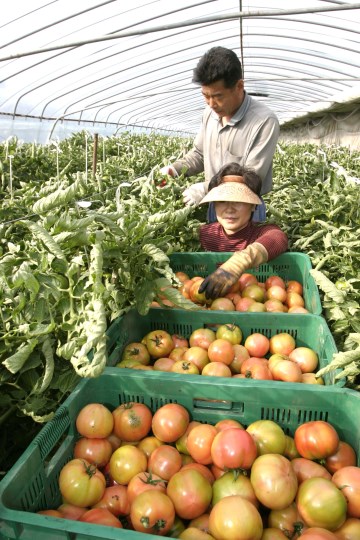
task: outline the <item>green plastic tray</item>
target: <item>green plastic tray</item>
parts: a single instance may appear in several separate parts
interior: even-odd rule
[[[148,404],[153,412],[166,403],[176,402],[186,406],[192,419],[213,424],[222,418],[235,418],[245,426],[258,419],[270,419],[278,422],[287,433],[292,435],[299,424],[312,420],[322,420],[330,422],[338,431],[340,439],[352,445],[359,459],[360,425],[359,421],[360,407],[360,393],[351,390],[329,387],[320,392],[317,386],[303,385],[301,390],[294,392],[291,384],[281,383],[275,393],[273,387],[256,382],[252,385],[239,386],[236,380],[215,378],[210,385],[207,377],[176,378],[166,373],[161,374],[149,372],[145,378],[144,372],[106,368],[104,374],[98,378],[82,380],[67,400],[60,407],[52,420],[45,426],[0,483],[0,537],[4,539],[39,540],[82,540],[89,539],[129,540],[154,539],[159,537],[135,532],[40,515],[33,512],[45,508],[56,508],[61,502],[58,486],[59,473],[64,464],[72,458],[73,447],[76,439],[75,420],[81,408],[91,402],[101,402],[112,409],[129,400]]]
[[[319,315],[323,312],[318,288],[313,278],[308,271],[312,269],[310,258],[306,254],[294,252],[288,252],[262,265],[255,269],[249,269],[247,272],[251,273],[257,277],[259,281],[264,282],[270,276],[275,274],[281,277],[285,280],[296,280],[302,283],[305,306],[311,313]],[[186,273],[191,277],[196,275],[204,277],[212,273],[216,268],[233,254],[232,252],[185,252],[181,253],[174,253],[169,256],[171,268],[175,271],[182,271]]]
[[[188,338],[194,329],[210,326],[215,328],[215,324],[236,323],[241,329],[245,340],[247,336],[255,332],[260,332],[268,337],[281,332],[288,332],[293,336],[298,346],[307,346],[315,350],[318,354],[320,367],[324,367],[330,363],[334,354],[338,352],[333,337],[325,320],[322,316],[310,314],[294,314],[290,317],[285,313],[252,313],[240,314],[236,312],[226,312],[206,310],[198,312],[186,312],[179,310],[152,309],[146,316],[140,316],[136,310],[132,310],[112,323],[108,330],[108,366],[114,366],[120,361],[123,348],[130,342],[139,342],[150,330],[163,329],[171,333],[182,335]],[[330,385],[335,384],[335,371],[324,376],[325,384]],[[283,382],[270,382],[275,389]],[[336,382],[337,386],[344,386],[344,379]],[[293,383],[296,389],[300,385]],[[244,383],[252,383],[250,379]]]

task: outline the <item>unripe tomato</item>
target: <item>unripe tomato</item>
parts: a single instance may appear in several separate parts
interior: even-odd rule
[[[107,438],[112,432],[114,423],[111,411],[106,407],[99,403],[90,403],[81,409],[76,418],[76,428],[80,435],[89,438]]]
[[[127,485],[133,476],[140,472],[146,471],[147,467],[147,458],[144,452],[135,446],[129,445],[124,445],[117,449],[112,455],[110,459],[110,475],[118,484]]]
[[[177,515],[183,519],[193,519],[205,513],[211,501],[212,495],[212,487],[210,482],[198,471],[194,469],[181,469],[170,478],[167,487],[167,494],[173,502]]]
[[[241,496],[237,495],[233,495],[222,499],[214,505],[210,513],[209,522],[209,531],[211,535],[218,540],[261,540],[263,529],[263,525],[261,517],[255,506],[250,502]]]
[[[104,493],[106,485],[106,481],[104,475],[93,465],[83,459],[73,459],[64,465],[60,472],[59,481],[59,489],[65,501],[73,505],[80,507],[88,507],[97,503],[102,497]]]

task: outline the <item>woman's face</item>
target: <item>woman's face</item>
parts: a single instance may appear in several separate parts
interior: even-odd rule
[[[245,227],[249,222],[255,206],[254,204],[239,202],[215,202],[215,209],[218,222],[223,226],[225,233],[229,235],[234,234]]]

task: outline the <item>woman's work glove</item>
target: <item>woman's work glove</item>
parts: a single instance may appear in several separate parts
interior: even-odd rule
[[[213,299],[226,295],[229,290],[237,281],[245,270],[258,266],[268,260],[268,253],[266,249],[262,244],[255,242],[242,251],[235,252],[232,256],[215,271],[210,275],[204,279],[199,288],[199,293],[205,293],[206,298]]]
[[[198,205],[202,199],[203,199],[207,192],[207,184],[204,182],[200,182],[192,185],[185,189],[183,193],[183,201],[186,206],[194,205]]]
[[[171,177],[175,178],[179,175],[178,174],[174,167],[170,165],[166,166],[165,166],[160,169],[160,173],[166,175],[173,176]]]

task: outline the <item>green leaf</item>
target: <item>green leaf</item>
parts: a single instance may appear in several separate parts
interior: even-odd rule
[[[25,344],[20,345],[20,346],[16,353],[11,356],[1,363],[12,373],[17,373],[23,366],[38,343],[38,339],[33,339]]]

